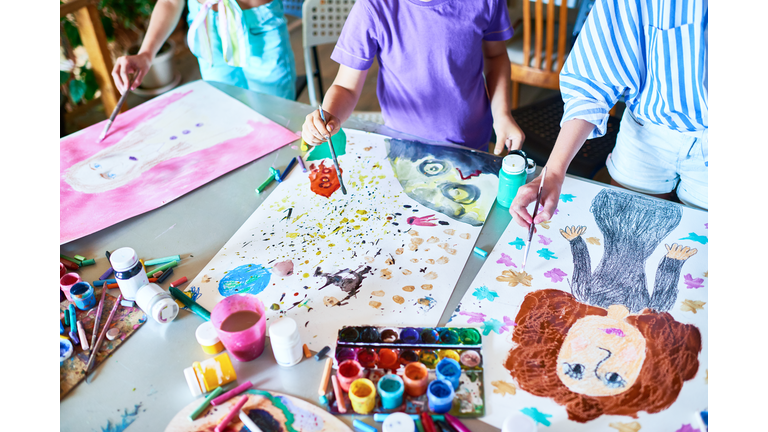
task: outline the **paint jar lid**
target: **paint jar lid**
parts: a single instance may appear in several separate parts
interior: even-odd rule
[[[527,167],[527,163],[526,159],[522,156],[518,154],[509,154],[503,158],[502,163],[502,170],[506,173],[512,175],[516,175],[521,173],[525,171]]]
[[[522,413],[514,413],[505,419],[501,429],[502,432],[537,432],[537,424],[532,418]]]
[[[136,302],[141,309],[147,314],[151,316],[156,321],[162,324],[170,323],[177,316],[179,308],[177,304],[168,293],[164,291],[161,287],[154,283],[150,283],[141,287],[136,294]]]
[[[384,421],[382,428],[383,432],[413,432],[415,429],[415,423],[411,416],[402,412],[397,412],[388,415]]]
[[[213,325],[210,321],[207,321],[198,326],[196,330],[195,335],[198,343],[203,346],[211,346],[215,345],[220,342],[220,338],[219,338]]]
[[[187,367],[183,372],[190,390],[193,396],[195,397],[199,396],[203,394],[203,390],[199,381],[196,373],[193,367]]]
[[[124,247],[116,250],[111,254],[109,260],[115,272],[119,272],[126,271],[134,267],[139,260],[135,251],[129,247]]]
[[[300,338],[296,322],[291,317],[285,317],[269,325],[269,332],[270,342],[272,345],[285,346],[292,346],[298,342],[300,342]]]

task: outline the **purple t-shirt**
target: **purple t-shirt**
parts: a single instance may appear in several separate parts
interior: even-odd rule
[[[377,93],[386,124],[394,129],[431,140],[449,142],[486,150],[492,134],[492,116],[483,74],[482,41],[505,41],[513,35],[505,2],[500,0],[432,0],[428,2],[417,0],[357,0],[350,12],[331,57],[334,61],[356,70],[367,70],[377,57],[379,68]]]

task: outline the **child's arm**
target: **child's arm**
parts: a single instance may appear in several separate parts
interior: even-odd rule
[[[342,123],[347,120],[352,113],[359,99],[368,71],[353,69],[341,64],[338,73],[323,102],[323,108],[327,122],[326,128],[319,113],[316,109],[307,115],[302,130],[302,138],[307,144],[316,145],[325,141],[327,136],[337,133]]]
[[[131,90],[137,88],[150,67],[155,56],[175,28],[183,10],[184,0],[158,0],[153,10],[147,31],[139,51],[136,55],[123,56],[117,59],[112,72],[112,76],[118,89],[121,94],[125,92],[130,82],[129,74],[136,74]]]
[[[511,150],[521,148],[525,139],[524,134],[511,115],[510,100],[510,73],[511,67],[504,41],[483,41],[482,47],[484,56],[484,71],[487,89],[490,98],[494,130],[496,134],[497,141],[494,153],[499,155],[505,145]]]

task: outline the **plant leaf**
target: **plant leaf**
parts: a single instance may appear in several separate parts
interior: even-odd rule
[[[72,80],[69,85],[69,89],[72,100],[75,104],[79,103],[82,99],[86,91],[87,86],[85,82],[80,80]]]
[[[60,71],[60,85],[64,85],[68,80],[70,76],[70,72]]]

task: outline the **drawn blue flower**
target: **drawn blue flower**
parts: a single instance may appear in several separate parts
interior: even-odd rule
[[[525,245],[525,244],[524,240],[518,237],[513,241],[508,244],[515,247],[519,250],[523,250],[522,249]]]
[[[560,200],[563,202],[572,202],[573,200],[576,196],[571,194],[561,194],[560,196]]]
[[[494,301],[499,295],[494,291],[489,290],[488,286],[483,286],[475,289],[473,295],[479,300],[487,299],[489,301]]]
[[[537,252],[541,258],[543,258],[547,260],[554,259],[559,259],[553,254],[555,253],[545,248],[538,250]]]
[[[537,408],[533,407],[522,408],[521,412],[530,417],[535,421],[549,427],[552,423],[547,418],[554,416],[552,415],[540,412]]]
[[[501,334],[501,329],[504,325],[503,323],[493,318],[483,322],[482,326],[483,336],[488,336],[492,330],[498,334]]]
[[[689,233],[687,237],[682,238],[679,240],[690,240],[701,243],[702,244],[707,244],[708,240],[707,236],[702,236],[698,235],[695,233]]]

